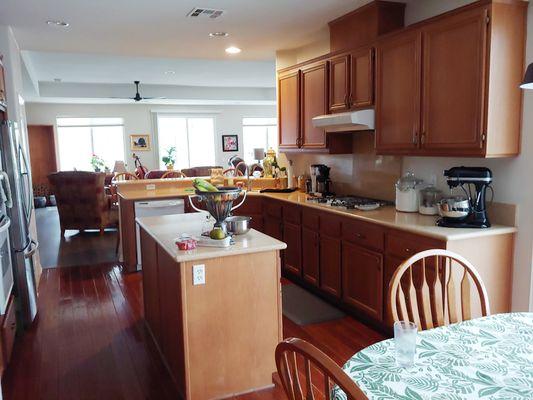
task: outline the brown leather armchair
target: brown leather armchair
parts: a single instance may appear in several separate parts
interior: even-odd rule
[[[61,232],[63,237],[66,229],[74,229],[82,231],[86,229],[99,229],[102,235],[105,228],[118,228],[118,209],[112,206],[110,196],[107,196],[104,191],[105,173],[100,173],[80,171],[69,171],[50,174],[48,178],[52,186],[56,199],[59,213]]]
[[[181,172],[187,177],[189,177],[210,176],[211,172],[211,169],[218,168],[223,168],[220,166],[200,166],[196,167],[188,168],[185,169],[181,169]]]

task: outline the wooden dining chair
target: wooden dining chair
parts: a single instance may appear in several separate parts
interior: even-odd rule
[[[315,400],[320,398],[331,399],[333,385],[337,385],[346,395],[347,400],[367,400],[366,396],[351,378],[329,357],[313,345],[301,339],[295,338],[289,338],[279,343],[275,352],[275,359],[278,373],[284,390],[289,400]]]
[[[443,249],[432,249],[415,254],[400,265],[394,273],[389,286],[388,306],[394,321],[407,320],[417,323],[419,331],[471,319],[472,313],[471,291],[473,282],[479,296],[479,300],[482,316],[490,315],[490,310],[487,292],[479,274],[470,262],[458,254]]]
[[[177,178],[181,178],[186,177],[181,171],[175,171],[171,170],[173,171],[168,171],[164,173],[161,177],[161,179]]]
[[[120,181],[133,180],[138,180],[139,178],[135,175],[129,172],[122,172],[117,174],[112,178],[111,183],[113,184]]]

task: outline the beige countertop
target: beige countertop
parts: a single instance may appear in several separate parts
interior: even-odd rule
[[[349,210],[333,207],[318,203],[307,201],[308,194],[297,191],[292,193],[260,193],[256,191],[250,191],[248,196],[262,196],[334,213],[338,215],[354,218],[364,221],[381,225],[390,228],[398,229],[445,241],[469,239],[479,237],[513,233],[518,232],[514,226],[494,225],[490,228],[483,229],[451,228],[440,227],[436,226],[437,217],[423,215],[416,213],[409,213],[397,212],[393,206],[382,207],[376,210],[370,211]],[[163,187],[153,191],[139,190],[128,192],[127,196],[121,196],[128,200],[141,200],[176,197],[183,197],[194,193],[192,188]]]
[[[252,229],[247,234],[234,236],[235,244],[225,248],[205,247],[198,246],[195,250],[179,250],[175,243],[175,239],[182,234],[186,233],[193,236],[200,236],[205,218],[205,214],[201,213],[190,213],[188,214],[180,214],[152,217],[137,218],[136,222],[178,262],[183,262],[201,260],[245,254],[249,254],[277,250],[282,250],[287,247],[285,243]]]

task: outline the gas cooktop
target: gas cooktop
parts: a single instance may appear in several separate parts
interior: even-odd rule
[[[382,206],[393,205],[395,204],[393,202],[359,196],[349,195],[344,196],[333,196],[319,197],[309,196],[306,201],[327,205],[333,207],[348,209],[373,210],[378,208]]]

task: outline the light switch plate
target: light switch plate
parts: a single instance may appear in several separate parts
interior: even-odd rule
[[[204,264],[201,264],[197,265],[193,265],[193,285],[204,285],[206,281],[205,274],[205,266]]]

